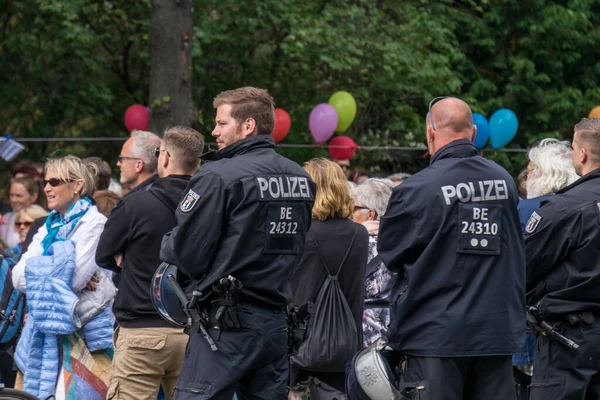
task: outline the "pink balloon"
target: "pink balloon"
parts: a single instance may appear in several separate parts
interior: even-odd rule
[[[342,135],[334,138],[330,141],[328,149],[331,157],[337,160],[345,160],[349,159],[353,157],[358,147],[354,140],[348,136]]]
[[[309,128],[315,141],[320,144],[325,143],[335,132],[338,122],[338,116],[336,110],[330,105],[326,103],[321,103],[313,108],[309,117]]]
[[[149,124],[149,112],[148,108],[140,104],[136,104],[129,107],[126,111],[124,115],[124,123],[129,132],[136,130],[143,130],[147,131]]]

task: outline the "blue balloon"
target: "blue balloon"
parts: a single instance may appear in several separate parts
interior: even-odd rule
[[[482,115],[478,113],[473,113],[473,122],[477,127],[477,131],[475,139],[473,143],[478,150],[483,149],[486,145],[488,141],[490,134],[491,129],[488,120]]]
[[[518,129],[518,119],[514,112],[509,109],[503,108],[498,110],[491,116],[489,124],[491,129],[490,136],[490,140],[493,148],[496,150],[500,149],[508,144],[515,136]]]

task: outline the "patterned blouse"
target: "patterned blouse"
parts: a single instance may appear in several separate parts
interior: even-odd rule
[[[376,340],[381,337],[386,337],[387,331],[390,321],[390,314],[388,302],[392,283],[392,274],[381,261],[374,269],[367,266],[365,301],[365,307],[363,315],[363,335],[364,345],[367,346]],[[377,236],[369,236],[369,248],[368,263],[377,256]]]

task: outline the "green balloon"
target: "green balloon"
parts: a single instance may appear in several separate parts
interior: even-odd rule
[[[356,115],[357,107],[355,100],[351,94],[345,91],[338,91],[331,96],[328,102],[336,111],[338,115],[338,124],[336,128],[336,132],[341,133],[346,131],[352,123]]]

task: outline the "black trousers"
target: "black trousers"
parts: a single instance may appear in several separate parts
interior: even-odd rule
[[[580,346],[578,350],[573,350],[555,341],[549,340],[543,336],[538,336],[534,362],[532,382],[530,388],[530,400],[585,400],[600,399],[600,321],[590,326],[564,326],[562,334],[572,340]]]
[[[259,400],[283,399],[287,398],[286,389],[288,378],[287,339],[287,325],[284,311],[244,305],[238,313],[242,328],[234,331],[220,331],[215,328],[216,323],[214,319],[215,309],[211,310],[211,320],[208,331],[219,349],[214,353],[200,333],[191,333],[175,391],[177,400],[193,400],[208,399],[231,400],[235,392],[240,400],[251,399]]]
[[[495,399],[512,400],[516,399],[513,379],[512,364],[512,357],[507,356],[473,357],[453,357],[443,358],[408,356],[404,369],[400,377],[399,391],[408,399],[423,400],[486,400]]]

